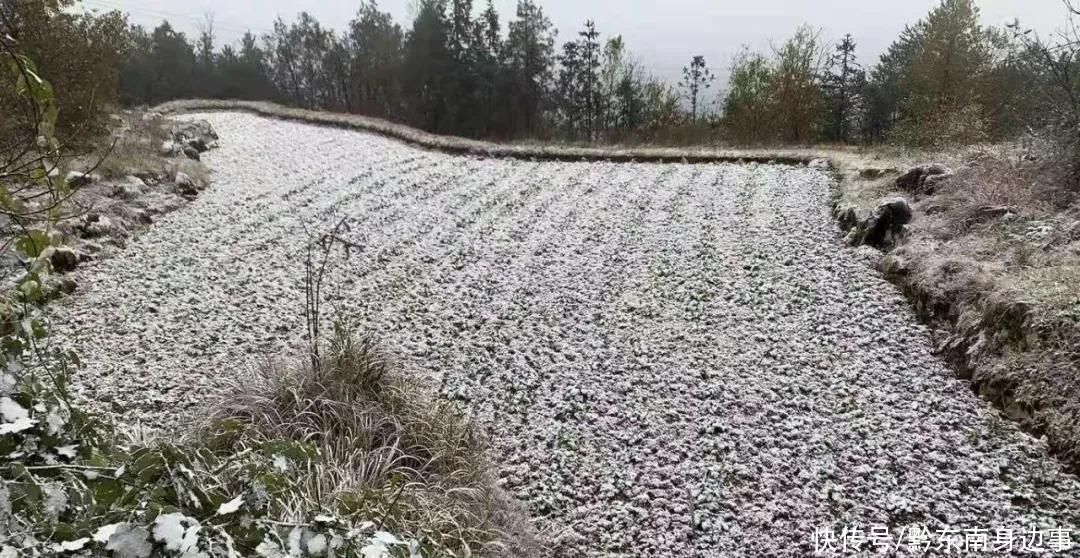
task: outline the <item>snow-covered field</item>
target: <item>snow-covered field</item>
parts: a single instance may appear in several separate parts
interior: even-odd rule
[[[119,255],[78,273],[82,291],[55,309],[60,332],[84,332],[74,343],[86,364],[78,386],[84,398],[122,403],[129,419],[166,427],[176,424],[239,367],[302,347],[304,251],[307,240],[349,217],[348,239],[366,248],[333,266],[327,280],[329,305],[374,335],[396,361],[433,381],[448,397],[459,400],[489,433],[502,478],[547,530],[559,556],[805,556],[813,553],[815,528],[888,526],[893,542],[913,528],[950,528],[1015,529],[1080,528],[1080,482],[1063,472],[1042,444],[1001,419],[931,354],[929,332],[917,323],[903,298],[854,251],[841,245],[827,210],[830,177],[814,169],[776,166],[565,163],[469,159],[422,151],[377,136],[231,113],[193,115],[210,120],[222,136],[221,147],[206,155],[215,184],[187,207],[165,217]]]

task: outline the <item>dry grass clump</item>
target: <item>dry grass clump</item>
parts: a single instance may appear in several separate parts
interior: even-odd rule
[[[121,178],[129,175],[144,176],[163,176],[169,174],[170,161],[159,153],[162,145],[166,140],[171,139],[170,126],[166,119],[154,113],[124,113],[114,116],[117,125],[113,134],[111,148],[107,152],[100,148],[97,157],[105,156],[97,170],[104,178]],[[110,144],[103,142],[106,147]]]
[[[908,251],[920,247],[931,249],[942,260],[971,259],[998,279],[1009,277],[1008,288],[1031,295],[1041,303],[1051,302],[1047,292],[1055,289],[1062,272],[1074,265],[1080,236],[1080,218],[1074,209],[1079,192],[1061,186],[1040,162],[1025,160],[1015,149],[999,147],[969,152],[961,159],[952,162],[957,173],[933,195],[918,201],[916,205],[923,215],[913,225]],[[1077,290],[1064,295],[1066,299],[1080,294]]]
[[[303,476],[305,498],[290,507],[295,517],[281,520],[297,520],[318,509],[337,509],[343,514],[363,516],[392,531],[418,534],[457,555],[534,557],[538,552],[525,516],[496,484],[481,437],[450,403],[434,398],[420,383],[388,365],[370,341],[357,338],[339,327],[317,366],[289,367],[267,365],[240,379],[210,411],[209,418],[196,434],[202,438],[215,438],[215,430],[243,428],[245,438],[256,442],[282,440],[313,444],[322,456]]]

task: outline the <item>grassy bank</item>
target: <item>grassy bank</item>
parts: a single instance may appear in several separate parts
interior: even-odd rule
[[[164,114],[200,111],[227,110],[241,110],[269,117],[358,130],[382,135],[403,141],[415,146],[453,154],[469,155],[485,157],[569,161],[589,160],[651,162],[684,162],[697,163],[720,162],[748,162],[794,164],[807,164],[816,157],[811,150],[799,149],[727,150],[708,147],[699,148],[683,147],[676,148],[656,147],[589,147],[530,143],[526,144],[501,144],[457,137],[436,135],[403,125],[365,116],[293,108],[267,102],[208,100],[184,100],[165,103],[153,109]]]
[[[975,390],[1036,436],[1045,436],[1048,444],[1071,468],[1080,471],[1080,299],[1080,217],[1075,208],[1076,192],[1066,187],[1053,162],[1034,159],[1016,146],[992,145],[937,152],[884,154],[876,161],[864,160],[840,179],[836,208],[838,216],[851,208],[866,216],[882,197],[899,195],[910,199],[914,216],[903,239],[884,252],[879,268],[909,296],[919,316],[939,326],[938,348]],[[896,178],[914,163],[942,163],[953,172],[930,191],[913,191],[898,186]]]

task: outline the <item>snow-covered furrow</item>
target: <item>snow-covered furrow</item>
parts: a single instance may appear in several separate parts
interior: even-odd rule
[[[231,113],[189,115],[210,120],[222,136],[221,147],[206,155],[214,185],[188,206],[164,217],[121,254],[79,271],[80,293],[54,306],[55,322],[87,363],[76,379],[81,398],[94,403],[120,402],[128,417],[162,429],[180,424],[232,374],[269,356],[284,359],[303,347],[303,257],[308,241],[346,217],[352,228],[344,235],[365,249],[334,261],[327,279],[328,313],[339,311],[381,341],[391,357],[461,404],[489,434],[502,481],[540,521],[558,556],[808,556],[814,552],[814,529],[883,525],[897,538],[910,527],[1020,530],[1080,527],[1080,481],[1062,471],[1042,442],[1029,437],[978,399],[931,352],[930,333],[917,322],[900,294],[839,241],[827,210],[829,176],[809,168],[733,164],[673,165],[483,160],[422,151],[373,135]]]

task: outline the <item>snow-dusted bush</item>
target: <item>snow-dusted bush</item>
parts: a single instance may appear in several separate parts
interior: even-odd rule
[[[427,388],[387,364],[373,344],[339,322],[316,360],[300,366],[266,366],[239,377],[212,408],[212,412],[196,436],[212,445],[234,446],[234,436],[255,447],[290,445],[319,457],[303,462],[284,461],[275,456],[270,463],[289,479],[289,507],[276,515],[287,522],[301,522],[329,507],[341,516],[362,520],[375,519],[381,528],[398,533],[409,533],[422,542],[423,553],[462,555],[504,554],[521,543],[522,519],[490,471],[482,440],[453,404],[433,397]]]

